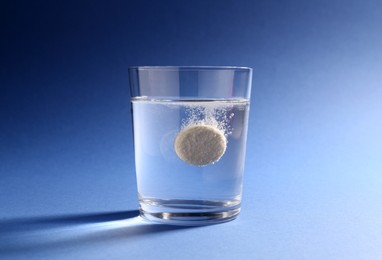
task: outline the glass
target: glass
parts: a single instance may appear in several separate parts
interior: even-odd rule
[[[245,67],[176,67],[145,66],[129,68],[133,123],[136,171],[138,192],[141,216],[149,220],[173,225],[203,225],[220,223],[235,219],[240,211],[246,145],[252,69]]]

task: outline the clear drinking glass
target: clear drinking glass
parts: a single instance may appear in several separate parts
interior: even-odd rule
[[[236,218],[240,211],[246,145],[252,69],[245,67],[206,67],[144,66],[129,68],[133,123],[137,184],[141,216],[147,219],[167,224],[182,225],[203,225],[225,222]]]

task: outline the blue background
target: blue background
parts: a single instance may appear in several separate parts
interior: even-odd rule
[[[0,1],[0,259],[134,259],[336,259],[382,259],[382,1],[353,1],[227,1],[115,1]],[[138,220],[127,68],[134,65],[236,65],[254,67],[254,72],[242,214],[238,219],[226,224],[195,228],[182,228],[148,224]]]

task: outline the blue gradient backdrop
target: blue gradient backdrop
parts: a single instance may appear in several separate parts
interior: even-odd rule
[[[247,0],[231,1],[0,1],[0,258],[95,259],[154,259],[234,259],[382,259],[382,1],[253,1]],[[185,229],[136,224],[134,218],[137,209],[127,68],[134,65],[237,65],[254,67],[254,73],[242,215],[235,221],[222,225],[201,228]]]

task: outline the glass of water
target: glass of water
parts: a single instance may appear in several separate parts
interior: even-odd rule
[[[151,66],[129,68],[130,80],[137,184],[141,216],[149,220],[173,225],[204,225],[225,222],[235,219],[240,211],[246,145],[252,69],[245,67],[213,67],[203,66],[197,67]]]

